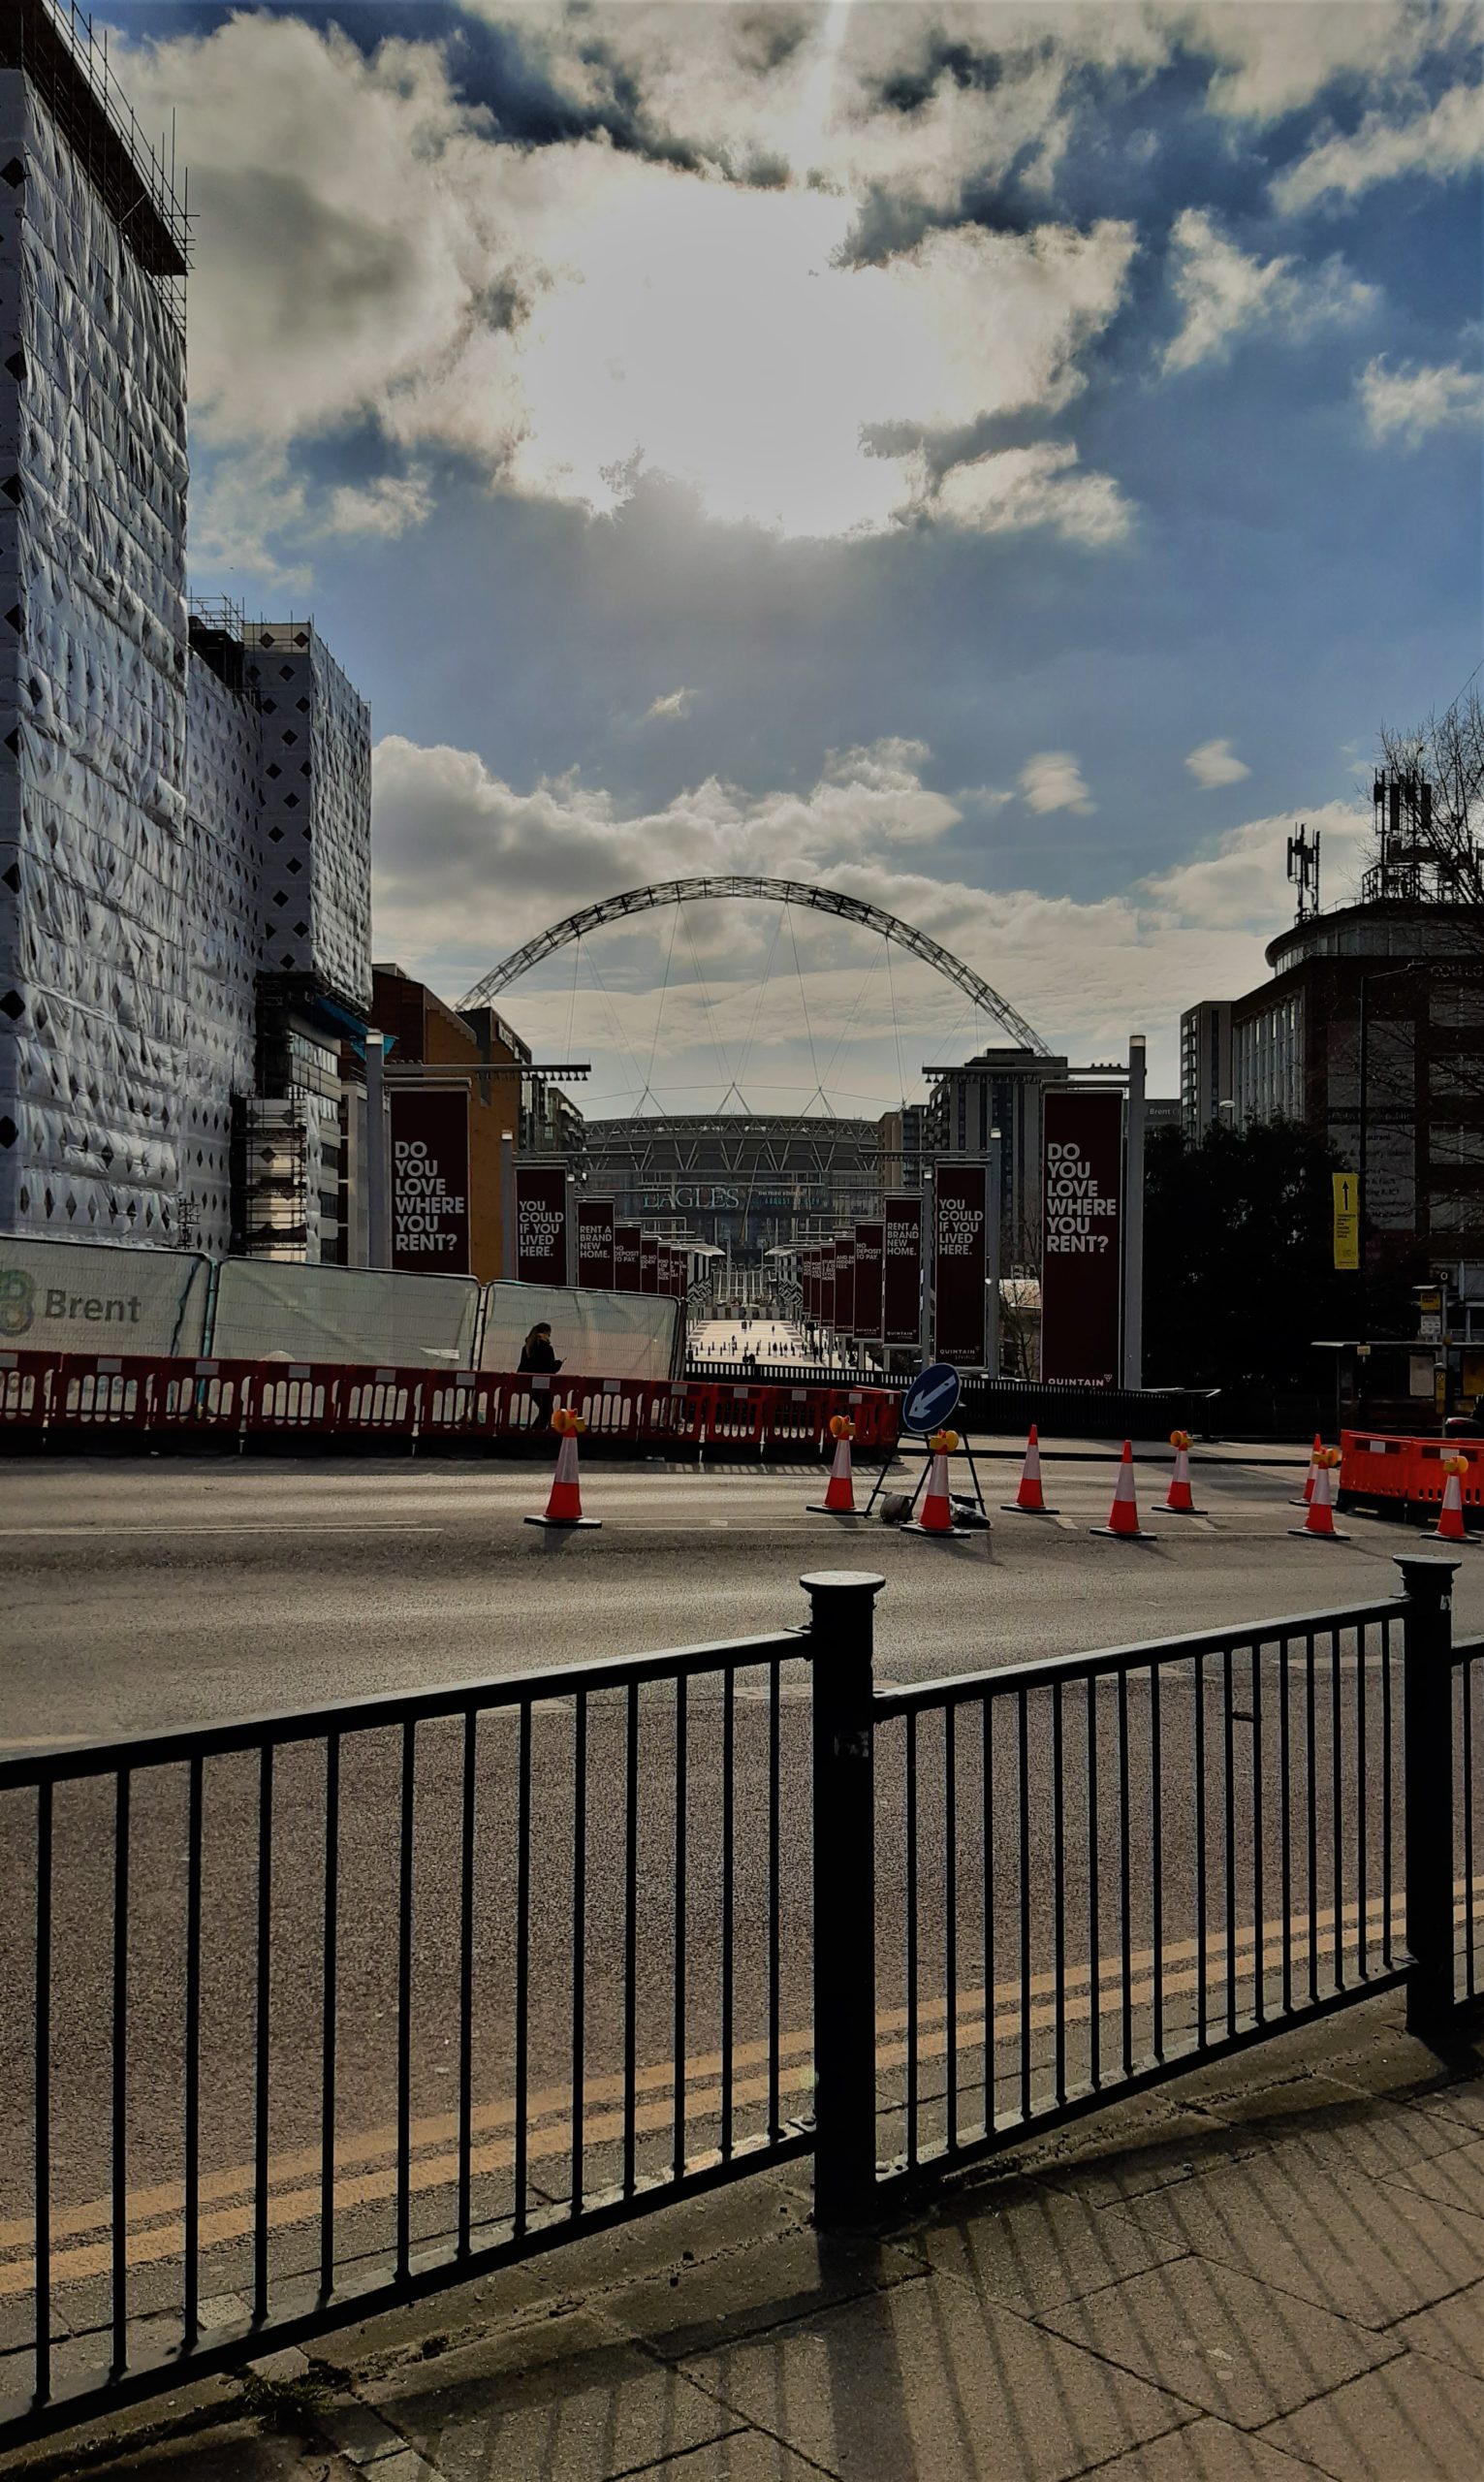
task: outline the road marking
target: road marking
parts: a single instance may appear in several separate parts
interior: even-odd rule
[[[1069,1966],[1060,1979],[1046,1970],[1028,1977],[1025,2017],[1020,1977],[955,1994],[952,2048],[959,2053],[1010,2040],[1063,2024],[1085,2023],[1098,2017],[1122,2017],[1124,1960],[1121,1955]],[[398,2190],[395,2127],[386,2124],[335,2144],[332,2205],[336,2212],[391,2199]],[[127,2202],[126,2262],[132,2267],[152,2264],[184,2251],[181,2183],[168,2182],[132,2193]],[[203,2249],[242,2238],[255,2229],[254,2166],[241,2164],[201,2178],[201,2214],[198,2241]],[[105,2275],[111,2263],[111,2200],[97,2200],[52,2213],[52,2243],[102,2231],[103,2241],[52,2251],[53,2286]],[[265,2222],[275,2230],[317,2220],[322,2211],[318,2145],[270,2159]],[[414,2195],[455,2184],[460,2180],[458,2114],[444,2113],[410,2123],[408,2183]],[[572,2147],[571,2090],[555,2085],[527,2098],[526,2153],[531,2162],[568,2157]],[[470,2134],[489,2141],[470,2149],[469,2177],[479,2179],[514,2164],[515,2102],[506,2097],[470,2113]],[[596,2145],[625,2134],[624,2080],[613,2075],[584,2082],[583,2122],[585,2143]],[[674,2063],[668,2060],[636,2072],[634,2124],[639,2135],[669,2128],[675,2118]],[[688,2122],[716,2118],[723,2105],[723,2055],[715,2052],[685,2060],[683,2118]],[[733,2108],[769,2098],[768,2046],[758,2039],[733,2046]],[[812,2035],[803,2029],[778,2036],[779,2095],[806,2092],[813,2084]],[[1159,1985],[1164,2001],[1201,1989],[1194,1937],[1164,1945]],[[946,2057],[950,2048],[947,1994],[918,2005],[917,2060]],[[900,2008],[877,2013],[877,2075],[906,2065],[908,2012]],[[1130,2014],[1152,2004],[1154,1951],[1143,1948],[1128,1957]],[[1214,1929],[1206,1938],[1206,1991],[1225,1997],[1229,1979],[1225,1934]],[[34,2259],[27,2254],[0,2261],[0,2298],[21,2296],[34,2288]],[[1307,1910],[1288,1917],[1286,1954],[1295,1976],[1309,1963],[1310,1923]],[[1244,1925],[1229,1957],[1232,1979],[1250,1976],[1258,1961],[1259,1925]],[[1283,1965],[1285,1923],[1278,1917],[1259,1926],[1264,1975]],[[1324,1907],[1312,1918],[1314,1961],[1336,1955],[1334,1909]],[[0,2222],[0,2251],[30,2250],[34,2238],[30,2217]],[[1341,1908],[1339,1953],[1360,1948],[1361,1907]],[[1386,1926],[1383,1901],[1373,1898],[1364,1909],[1367,1937],[1373,1945]],[[1468,1883],[1455,1882],[1455,1927],[1467,1921]],[[1405,1930],[1405,1898],[1397,1895],[1390,1911],[1393,1936]],[[1274,2018],[1274,2033],[1305,2021],[1302,2007],[1289,2020]],[[1220,2023],[1219,2006],[1207,2019]]]

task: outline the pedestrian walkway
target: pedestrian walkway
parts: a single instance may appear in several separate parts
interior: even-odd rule
[[[63,2476],[96,2466],[134,2482],[1064,2482],[1094,2473],[1104,2482],[1455,2482],[1484,2470],[1484,2052],[1463,2041],[1445,2058],[1406,2035],[1391,1996],[1188,2076],[1157,2096],[1126,2102],[946,2189],[869,2240],[835,2243],[810,2230],[806,2169],[766,2176],[263,2364],[242,2382],[206,2381],[141,2414],[132,2437],[91,2431],[14,2458],[10,2471]]]

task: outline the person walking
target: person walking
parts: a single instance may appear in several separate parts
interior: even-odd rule
[[[554,1354],[550,1321],[539,1321],[528,1332],[523,1344],[519,1364],[519,1373],[555,1376],[563,1366],[562,1360]],[[535,1418],[531,1428],[538,1433],[550,1426],[552,1409],[551,1390],[545,1389],[533,1392]]]

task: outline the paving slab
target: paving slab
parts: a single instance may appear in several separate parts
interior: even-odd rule
[[[1132,2205],[1127,2214],[1152,2240],[1188,2250],[1370,2327],[1383,2328],[1469,2284],[1484,2267],[1484,2235],[1475,2216],[1426,2198],[1398,2182],[1344,2176],[1329,2163],[1317,2172],[1295,2137],[1268,2151]]]
[[[1266,2440],[1309,2462],[1337,2482],[1469,2482],[1484,2469],[1484,2383],[1422,2353],[1411,2352],[1279,2420],[1262,2434]]]
[[[968,2287],[978,2297],[1027,2312],[1052,2307],[1179,2255],[1187,2243],[1144,2226],[1119,2206],[1098,2207],[1077,2192],[1026,2180],[959,2193],[938,2217],[903,2238],[903,2243],[934,2270]]]
[[[369,2383],[360,2392],[448,2482],[513,2482],[539,2475],[542,2482],[609,2482],[715,2438],[741,2425],[710,2395],[635,2345],[616,2343],[611,2330],[582,2310],[510,2330],[499,2330],[426,2363],[410,2363]]]
[[[1189,2404],[1070,2345],[998,2305],[972,2302],[961,2286],[940,2280],[900,2286],[683,2366],[730,2412],[786,2439],[805,2458],[844,2482],[1064,2482],[1190,2419]]]
[[[1394,2334],[1406,2349],[1421,2351],[1447,2362],[1472,2375],[1484,2375],[1484,2277],[1398,2324]]]
[[[1209,2417],[1202,2417],[1186,2427],[1098,2468],[1093,2482],[1311,2482],[1317,2468],[1289,2455],[1263,2438]]]
[[[1255,2428],[1397,2353],[1395,2343],[1348,2320],[1206,2260],[1186,2256],[1044,2314],[1039,2322],[1050,2330],[1213,2413],[1246,2428]]]
[[[1468,2139],[1462,2122],[1445,2120],[1441,2116],[1409,2113],[1404,2116],[1434,2129],[1451,2129],[1466,2142],[1439,2148],[1430,2157],[1412,2157],[1388,2177],[1423,2196],[1484,2217],[1484,2139]],[[1484,2232],[1480,2233],[1480,2246],[1484,2249]]]
[[[803,2460],[777,2438],[750,2427],[739,2430],[686,2454],[645,2468],[631,2482],[820,2482],[826,2468]]]
[[[108,2474],[121,2482],[301,2482],[306,2475],[325,2469],[323,2454],[306,2466],[302,2447],[289,2438],[276,2436],[245,2419],[215,2428],[206,2439],[186,2436],[157,2441],[106,2466]],[[79,2474],[88,2469],[80,2464],[71,2469]]]
[[[1095,2205],[1118,2205],[1214,2169],[1251,2148],[1246,2135],[1200,2109],[1158,2095],[1110,2105],[1106,2113],[1016,2150],[1016,2167],[1055,2186],[1070,2187]]]
[[[667,2359],[679,2361],[897,2283],[923,2279],[928,2272],[922,2258],[909,2248],[870,2243],[837,2242],[811,2233],[782,2233],[750,2248],[679,2268],[605,2293],[589,2307]]]

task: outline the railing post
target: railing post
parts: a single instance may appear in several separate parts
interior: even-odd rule
[[[1455,1772],[1452,1726],[1453,1692],[1451,1585],[1459,1562],[1434,1556],[1399,1556],[1404,1586],[1405,1873],[1406,1946],[1412,1959],[1407,1985],[1407,2029],[1424,2035],[1442,2026],[1456,2015],[1454,1954],[1454,1852]]]
[[[810,1598],[812,1649],[813,2025],[815,2090],[814,2220],[823,2231],[868,2223],[874,2212],[876,2153],[875,1962],[872,1641],[874,1598],[886,1581],[879,1574],[826,1572],[805,1575],[800,1582]]]

